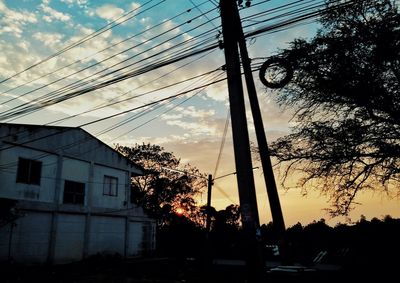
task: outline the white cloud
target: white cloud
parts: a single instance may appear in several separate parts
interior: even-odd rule
[[[131,10],[138,9],[141,5],[141,4],[136,2],[132,2],[130,6]]]
[[[81,7],[83,7],[88,4],[88,0],[61,0],[61,2],[63,2],[71,6],[73,5],[77,5]]]
[[[124,13],[124,10],[115,6],[111,4],[106,4],[96,9],[96,13],[99,17],[104,19],[107,20],[114,20],[120,16]]]
[[[61,39],[63,39],[63,35],[62,34],[54,33],[46,33],[38,32],[33,35],[33,39],[34,38],[40,41],[45,45],[49,47],[55,47],[55,45],[61,42]]]
[[[212,110],[198,110],[193,106],[189,106],[186,108],[180,109],[181,113],[186,116],[194,118],[206,118],[215,115],[215,110],[211,109]]]
[[[30,42],[26,41],[21,41],[16,45],[25,51],[28,51],[30,46],[31,46]]]
[[[54,9],[47,5],[50,3],[43,2],[40,6],[41,10],[45,13],[42,18],[47,22],[53,22],[54,20],[59,21],[66,22],[71,20],[71,16],[65,13],[63,13]]]
[[[35,14],[25,11],[19,11],[13,10],[8,8],[4,2],[4,1],[0,0],[0,34],[5,33],[9,33],[19,38],[23,32],[23,27],[29,24],[36,23],[37,19]]]
[[[215,126],[213,126],[207,123],[203,122],[189,122],[177,120],[172,120],[165,122],[169,125],[172,126],[176,126],[191,132],[189,133],[195,136],[202,135],[214,136],[217,132]]]
[[[183,115],[181,114],[175,114],[167,115],[169,114],[164,114],[162,117],[163,120],[175,120],[183,118]]]

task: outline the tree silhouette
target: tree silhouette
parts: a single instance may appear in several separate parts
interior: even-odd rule
[[[199,224],[204,221],[200,214],[200,209],[196,205],[195,196],[206,188],[206,179],[205,175],[200,173],[198,169],[189,164],[185,164],[181,167],[180,159],[174,156],[173,153],[164,151],[164,148],[157,145],[145,144],[137,144],[132,147],[117,145],[115,149],[134,162],[140,165],[148,172],[143,176],[132,178],[131,187],[131,202],[141,205],[149,215],[158,219],[158,224],[161,226],[168,224],[175,218],[176,214],[181,214],[185,217]]]
[[[399,193],[400,164],[400,18],[395,1],[385,0],[380,1],[366,0],[354,1],[353,5],[327,11],[320,20],[322,26],[312,40],[297,39],[291,42],[290,48],[279,51],[279,57],[290,63],[294,71],[292,81],[279,91],[278,102],[283,106],[295,107],[295,114],[293,120],[295,124],[292,133],[279,139],[271,145],[271,155],[276,156],[283,171],[282,184],[287,187],[289,178],[299,171],[301,175],[297,184],[306,192],[311,187],[329,197],[331,206],[328,210],[332,216],[347,215],[356,203],[355,198],[360,191],[369,189],[385,193]],[[338,1],[328,0],[328,7]]]
[[[211,233],[211,240],[213,248],[213,252],[214,256],[227,257],[239,257],[243,255],[243,249],[245,245],[241,242],[240,215],[240,209],[239,205],[230,204],[225,209],[216,211],[214,214]]]

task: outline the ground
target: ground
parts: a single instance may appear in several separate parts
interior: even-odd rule
[[[214,261],[214,264],[206,264],[202,261],[189,258],[184,259],[168,258],[145,258],[125,260],[121,258],[105,257],[94,257],[81,262],[63,265],[43,266],[25,266],[14,264],[4,263],[0,265],[0,271],[2,275],[1,282],[6,283],[34,282],[47,283],[65,283],[69,282],[80,283],[140,283],[150,282],[155,283],[183,283],[218,282],[240,283],[251,282],[246,280],[247,272],[241,261]],[[370,275],[379,278],[384,278],[385,272],[368,273],[364,270],[344,270],[305,271],[289,272],[269,271],[267,267],[262,272],[261,282],[309,282],[334,282],[347,281],[350,277],[359,279],[364,278],[371,279]]]

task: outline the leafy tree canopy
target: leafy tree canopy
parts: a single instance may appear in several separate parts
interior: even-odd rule
[[[332,216],[345,215],[354,207],[356,195],[363,190],[370,189],[386,193],[395,192],[399,195],[400,167],[400,18],[396,1],[384,0],[352,1],[352,5],[330,10],[321,17],[321,27],[312,40],[298,39],[293,41],[288,49],[281,50],[278,56],[286,60],[293,66],[294,73],[292,81],[279,91],[278,101],[282,106],[293,107],[296,111],[293,119],[294,125],[292,133],[279,139],[271,145],[271,154],[277,157],[284,172],[282,183],[287,186],[290,176],[297,171],[301,172],[302,176],[297,185],[307,192],[308,188],[315,188],[330,198],[331,206],[329,210]],[[327,7],[335,5],[336,0],[327,0]]]
[[[206,188],[206,176],[200,172],[197,168],[189,164],[181,165],[180,159],[176,158],[173,153],[164,151],[164,148],[157,145],[145,144],[137,144],[132,147],[117,145],[115,149],[137,164],[142,166],[146,170],[147,174],[138,177],[132,178],[131,187],[131,202],[141,205],[147,213],[159,220],[159,224],[163,225],[167,224],[178,215],[186,217],[195,222],[200,224],[204,217],[200,216],[199,208],[196,205],[195,197]]]

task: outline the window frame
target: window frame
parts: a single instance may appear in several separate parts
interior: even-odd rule
[[[42,161],[39,161],[31,159],[20,157],[18,159],[18,164],[16,178],[16,183],[21,183],[40,186],[41,182],[42,165]]]
[[[103,194],[104,196],[108,196],[117,197],[118,195],[118,178],[114,176],[106,175],[104,175],[103,182]],[[112,183],[111,180],[115,180],[115,192],[113,193]],[[110,182],[106,182],[106,180],[110,180]]]
[[[86,184],[82,182],[80,182],[69,180],[64,180],[63,202],[63,204],[84,205],[85,203],[85,194]],[[82,192],[77,191],[82,189]],[[69,200],[72,199],[72,201]]]

